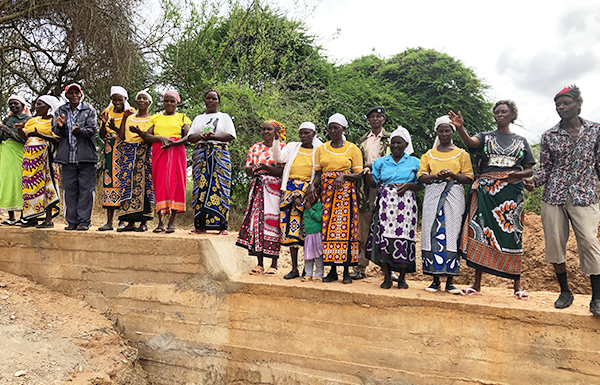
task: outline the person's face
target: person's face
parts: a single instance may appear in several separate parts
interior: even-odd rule
[[[164,108],[167,113],[174,113],[176,109],[178,104],[177,100],[174,95],[168,94],[164,96],[163,101]]]
[[[343,126],[338,123],[333,122],[328,125],[328,131],[329,135],[332,140],[340,140],[345,130]]]
[[[275,139],[275,128],[271,123],[267,122],[266,122],[262,124],[261,135],[262,138],[265,142],[270,143]]]
[[[495,108],[493,112],[494,116],[494,120],[495,120],[498,126],[506,126],[514,120],[516,114],[512,112],[508,106],[504,104],[500,104]]]
[[[218,96],[216,92],[208,92],[204,98],[204,102],[207,110],[207,112],[212,113],[217,112],[220,101]]]
[[[150,101],[147,95],[141,94],[139,95],[138,95],[136,99],[136,103],[139,109],[147,110],[150,105]]]
[[[398,136],[394,136],[396,137],[393,137],[390,143],[390,150],[394,158],[401,158],[404,154],[404,152],[408,144],[405,140]]]
[[[439,125],[437,129],[437,135],[441,144],[449,144],[452,139],[453,134],[454,132],[452,128],[453,127],[448,124],[444,123],[440,125]]]
[[[303,145],[308,145],[312,144],[313,139],[315,135],[315,131],[308,129],[304,128],[299,130],[299,137],[302,144]]]
[[[71,86],[66,94],[67,99],[69,100],[70,104],[74,105],[78,105],[80,104],[82,95],[78,88]]]
[[[121,112],[125,109],[124,108],[125,99],[123,95],[116,94],[112,94],[114,95],[111,95],[111,100],[113,104],[115,113],[116,112]]]
[[[385,121],[386,120],[385,116],[376,112],[372,112],[367,118],[369,123],[371,127],[371,129],[380,129]]]
[[[11,114],[16,115],[21,114],[22,110],[23,112],[24,107],[19,101],[15,99],[12,99],[8,101],[9,110],[13,113]]]
[[[50,107],[42,101],[38,99],[35,104],[36,115],[39,116],[43,116],[47,115]]]
[[[556,110],[560,117],[567,120],[571,118],[577,117],[579,114],[579,104],[572,97],[564,95],[566,96],[561,96],[555,101]]]

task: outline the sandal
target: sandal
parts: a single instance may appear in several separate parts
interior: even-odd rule
[[[156,228],[153,231],[153,233],[161,233],[165,232],[165,231],[164,227],[160,227],[160,226]]]
[[[9,219],[4,221],[0,224],[4,225],[13,226],[17,224],[17,220],[11,220]]]
[[[257,266],[251,270],[249,274],[252,275],[262,275],[260,274],[264,273],[264,268],[261,266]]]
[[[193,235],[196,234],[206,234],[206,230],[195,229],[188,232],[190,233],[187,233]]]
[[[117,232],[132,232],[136,231],[136,228],[134,227],[118,227],[117,230]]]
[[[460,295],[464,296],[481,295],[483,294],[479,291],[478,291],[471,287],[468,287],[462,290],[461,289]]]
[[[270,267],[266,270],[265,274],[271,276],[277,276],[278,274],[278,270],[272,267]]]
[[[54,227],[54,223],[52,222],[48,223],[46,222],[42,222],[42,223],[36,226],[36,228],[41,229],[48,228],[52,228]]]
[[[527,300],[530,298],[528,294],[525,291],[521,290],[514,293],[514,297],[520,300]]]
[[[167,234],[174,233],[175,231],[175,227],[167,227],[166,232]]]
[[[145,225],[140,225],[139,227],[135,228],[135,231],[138,232],[146,232],[148,229],[149,228]]]
[[[102,226],[97,229],[99,231],[111,231],[113,230],[113,226],[108,224],[106,224]]]
[[[221,235],[229,235],[229,232],[227,230],[223,230],[218,234]]]

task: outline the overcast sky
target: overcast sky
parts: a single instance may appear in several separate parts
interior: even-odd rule
[[[414,47],[430,48],[449,54],[474,70],[477,76],[491,87],[488,94],[490,100],[513,99],[519,108],[519,124],[525,128],[513,127],[515,131],[536,142],[544,131],[557,123],[559,119],[553,104],[553,96],[565,86],[574,83],[580,87],[584,101],[581,116],[589,120],[600,121],[600,45],[600,0],[582,1],[530,0],[493,2],[477,0],[451,1],[429,0],[419,1],[377,0],[276,0],[270,1],[288,12],[288,16],[304,20],[311,33],[320,37],[318,43],[322,45],[330,59],[338,63],[347,63],[358,57],[374,53],[385,58]]]

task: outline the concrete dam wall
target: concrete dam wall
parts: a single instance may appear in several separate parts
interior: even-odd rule
[[[419,384],[585,384],[600,383],[600,320],[591,316],[588,310],[589,297],[577,296],[572,308],[560,311],[552,307],[556,293],[534,293],[529,301],[515,301],[506,290],[486,289],[483,296],[463,297],[422,291],[427,282],[410,282],[410,290],[380,290],[378,280],[351,284],[286,281],[281,277],[249,276],[248,271],[256,264],[243,250],[234,246],[235,236],[207,236],[87,233],[2,227],[0,231],[0,270],[24,276],[52,289],[84,300],[113,319],[118,330],[139,349],[141,363],[156,384],[356,384],[374,385]]]

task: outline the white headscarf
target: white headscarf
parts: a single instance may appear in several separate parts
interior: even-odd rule
[[[401,126],[399,126],[396,130],[391,133],[390,138],[390,142],[394,137],[399,136],[407,143],[407,147],[405,149],[404,153],[408,155],[411,155],[414,151],[412,144],[412,141],[409,133],[407,129]]]
[[[136,95],[136,101],[139,95],[144,95],[148,98],[150,103],[149,106],[149,107],[153,104],[153,100],[151,95],[149,94],[147,90],[141,90],[143,91],[139,91]]]
[[[119,86],[112,86],[110,90],[110,97],[111,97],[116,94],[124,97],[124,110],[129,110],[132,108],[131,107],[128,101],[128,94],[126,90],[123,87]],[[114,106],[112,102],[112,101],[111,101],[109,106]]]
[[[313,137],[312,144],[314,149],[315,149],[321,145],[322,145],[322,141],[316,136],[316,128],[314,124],[315,123],[309,122],[302,122],[299,127],[299,131],[302,129],[307,129],[311,130],[315,132],[315,136]]]
[[[434,127],[434,131],[436,132],[436,137],[432,148],[437,150],[437,148],[440,143],[439,139],[437,135],[437,129],[440,125],[445,124],[446,124],[450,125],[454,133],[456,130],[456,128],[447,114],[436,119]],[[453,143],[452,140],[451,138],[451,143]]]
[[[328,125],[332,123],[337,123],[346,128],[348,127],[348,122],[344,115],[343,115],[339,113],[334,113],[328,120]]]
[[[53,115],[56,110],[62,105],[64,104],[64,101],[63,101],[56,97],[51,95],[43,95],[38,98],[38,99],[50,107],[48,111],[48,115]]]

